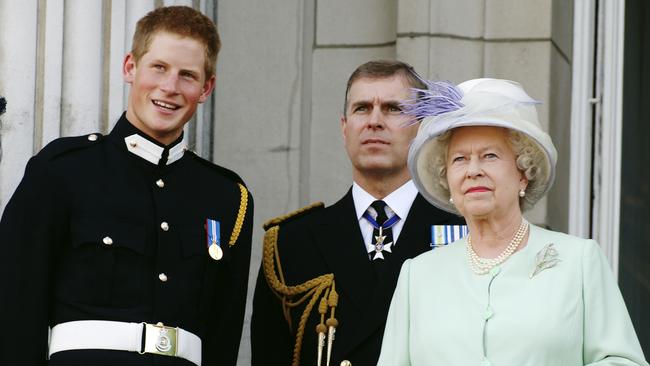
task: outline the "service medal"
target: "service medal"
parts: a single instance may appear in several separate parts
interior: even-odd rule
[[[218,261],[219,260],[223,257],[223,252],[219,245],[218,246],[215,242],[209,246],[208,251],[211,258]]]
[[[223,256],[223,251],[220,246],[220,222],[216,220],[206,219],[207,244],[208,252],[209,256],[216,261],[220,260]]]

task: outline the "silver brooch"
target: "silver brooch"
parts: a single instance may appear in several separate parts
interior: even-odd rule
[[[555,248],[553,243],[549,243],[537,253],[536,258],[536,264],[534,269],[530,276],[530,279],[542,271],[546,269],[551,268],[561,261],[558,257],[558,253]]]

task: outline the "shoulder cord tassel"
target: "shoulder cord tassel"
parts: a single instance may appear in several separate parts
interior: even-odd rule
[[[327,329],[325,325],[325,320],[324,320],[328,305],[327,301],[327,297],[329,293],[329,288],[321,299],[319,304],[318,311],[320,315],[320,323],[316,327],[316,331],[318,335],[317,354],[317,366],[321,366],[322,360],[323,349],[325,344],[325,333]]]
[[[338,294],[335,289],[335,284],[333,280],[331,287],[331,291],[328,298],[328,305],[331,309],[330,317],[325,324],[328,326],[328,334],[327,341],[328,339],[327,352],[327,366],[331,365],[330,364],[331,354],[335,337],[336,328],[338,325],[338,321],[335,317],[335,310],[338,303]]]

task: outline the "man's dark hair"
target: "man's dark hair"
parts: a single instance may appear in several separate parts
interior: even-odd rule
[[[343,112],[344,117],[347,113],[348,93],[353,83],[358,80],[363,78],[376,79],[388,78],[397,75],[402,75],[412,88],[425,89],[427,88],[421,77],[417,74],[412,66],[404,62],[393,60],[373,60],[365,63],[359,66],[351,75],[348,80],[346,88]]]

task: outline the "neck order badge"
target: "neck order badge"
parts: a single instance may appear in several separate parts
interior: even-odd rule
[[[393,240],[391,227],[397,223],[400,219],[396,213],[388,220],[385,210],[386,204],[382,201],[376,201],[370,206],[378,213],[374,219],[368,210],[362,215],[373,227],[373,237],[374,239],[372,243],[366,243],[366,248],[369,255],[373,254],[372,259],[373,261],[377,259],[384,259],[383,250],[388,253],[392,253]]]
[[[218,261],[223,257],[223,252],[220,246],[220,222],[215,220],[210,219],[206,219],[206,223],[207,241],[208,252],[211,258]]]

